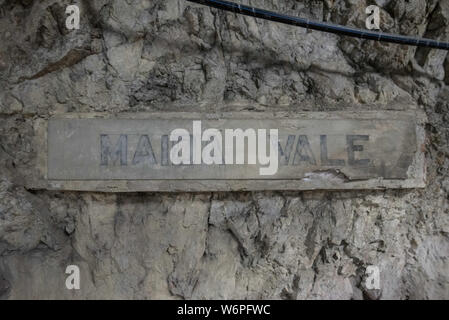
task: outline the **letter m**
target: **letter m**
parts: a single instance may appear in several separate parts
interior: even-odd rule
[[[119,160],[121,166],[127,166],[127,135],[120,135],[115,145],[112,144],[109,135],[102,134],[100,135],[101,145],[101,165],[106,167],[109,163],[110,158],[114,166]]]
[[[247,159],[248,157],[248,164],[256,164],[256,134],[254,129],[247,129],[244,131],[241,129],[226,129],[225,132],[225,164],[233,164],[234,156],[234,137],[236,141],[235,150],[235,156],[236,160],[235,164],[244,164],[245,154],[245,138],[247,138],[248,152]]]

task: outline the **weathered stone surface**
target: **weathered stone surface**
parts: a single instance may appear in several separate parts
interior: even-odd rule
[[[0,0],[0,299],[34,298],[86,299],[105,298],[169,298],[378,299],[449,299],[449,59],[446,52],[360,40],[301,29],[209,9],[180,0],[113,0],[77,1],[82,12],[80,30],[65,30],[65,6],[74,3],[70,0]],[[125,112],[200,112],[213,113],[247,111],[258,113],[318,111],[361,112],[423,110],[428,118],[424,147],[427,183],[424,189],[290,192],[117,193],[33,190],[28,187],[38,168],[44,165],[36,139],[42,135],[41,128],[52,116],[63,113],[86,114],[99,111],[114,118]],[[449,42],[449,2],[441,0],[379,1],[382,7],[381,28],[385,32],[424,36]],[[251,5],[289,14],[365,28],[365,8],[374,1],[250,0]],[[65,286],[65,267],[70,264],[79,265],[81,273],[81,290],[68,291]],[[365,271],[370,264],[380,268],[381,290],[369,290],[364,283]]]
[[[283,189],[301,190],[326,189],[411,188],[424,187],[424,159],[421,147],[424,143],[424,116],[418,113],[392,112],[335,113],[269,114],[234,113],[220,115],[179,113],[122,115],[118,118],[99,118],[94,114],[76,117],[72,115],[60,116],[50,119],[47,126],[47,135],[40,138],[48,144],[40,149],[47,161],[43,174],[48,181],[48,189],[131,191],[198,191],[254,189],[258,190]],[[201,143],[203,131],[211,128],[220,130],[220,160],[218,164],[205,164],[204,159],[194,162],[194,142],[199,139],[200,156],[209,139]],[[258,153],[258,129],[264,129],[267,142],[269,130],[276,129],[279,136],[275,143],[279,155],[275,164],[261,164]],[[173,164],[170,160],[171,149],[175,143],[169,141],[171,131],[181,129],[188,131],[188,162],[183,164]],[[236,164],[237,138],[226,138],[225,130],[254,130],[254,141],[244,137],[242,151],[244,164]],[[270,175],[261,175],[261,168],[270,167],[274,170]],[[267,154],[274,152],[268,142]],[[254,158],[254,165],[248,162],[252,154]],[[197,124],[197,133],[193,127],[193,123]],[[227,149],[230,141],[232,151]],[[227,158],[230,151],[233,159]]]

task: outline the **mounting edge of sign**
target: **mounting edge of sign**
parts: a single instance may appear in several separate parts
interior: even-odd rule
[[[349,111],[321,112],[240,112],[202,113],[172,112],[160,113],[121,113],[117,114],[95,113],[69,113],[53,115],[50,119],[171,119],[175,118],[196,120],[233,119],[277,119],[288,118],[326,120],[338,119],[369,120],[402,120],[413,121],[416,126],[417,148],[408,179],[391,179],[373,178],[365,180],[342,181],[337,170],[327,170],[319,172],[312,172],[314,179],[282,180],[263,180],[263,184],[258,180],[114,180],[50,180],[46,179],[47,157],[47,128],[48,120],[38,118],[35,122],[35,143],[37,149],[36,170],[26,182],[26,188],[33,189],[76,191],[111,192],[209,192],[232,191],[266,191],[270,190],[289,191],[328,190],[338,191],[349,190],[370,190],[422,188],[426,187],[425,142],[425,124],[427,120],[426,115],[418,110],[406,111]],[[326,187],[322,188],[325,180]]]

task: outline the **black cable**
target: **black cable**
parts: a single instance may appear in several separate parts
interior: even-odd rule
[[[302,18],[290,16],[248,6],[221,0],[186,0],[188,1],[232,12],[249,16],[301,27],[331,33],[365,39],[394,43],[447,50],[449,50],[449,43],[423,38],[419,38],[372,31],[360,29],[338,25],[324,22],[320,22]]]

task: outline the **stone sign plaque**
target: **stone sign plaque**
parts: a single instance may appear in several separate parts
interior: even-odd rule
[[[425,170],[423,150],[424,141],[423,116],[415,112],[369,112],[365,113],[325,113],[269,114],[262,113],[196,114],[179,113],[122,115],[114,117],[96,114],[78,115],[61,115],[51,118],[42,132],[40,165],[42,178],[38,184],[48,189],[107,191],[214,191],[237,190],[278,190],[416,188],[425,187]]]

